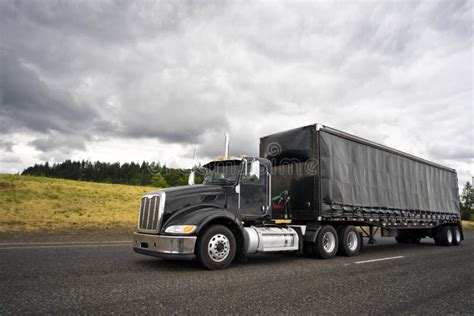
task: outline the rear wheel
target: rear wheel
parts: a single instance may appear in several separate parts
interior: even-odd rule
[[[311,258],[313,258],[315,256],[313,252],[313,243],[305,241],[303,245],[303,252],[304,256]]]
[[[357,231],[353,226],[347,225],[349,226],[340,226],[337,231],[339,241],[338,250],[338,254],[346,256],[356,256],[360,252],[361,244],[362,244],[360,235]]]
[[[461,244],[461,232],[459,226],[452,226],[453,241],[452,244],[456,246]]]
[[[210,227],[202,233],[202,234],[198,239],[196,247],[196,257],[199,262],[204,268],[212,270],[223,269],[227,268],[234,259],[236,251],[236,242],[235,237],[231,231],[227,227],[220,225],[216,225]]]
[[[434,228],[436,229],[432,229],[432,237],[434,240],[435,244],[439,246],[442,245],[441,234],[441,229],[439,228]]]
[[[437,245],[450,246],[453,244],[453,234],[452,230],[450,226],[441,226],[436,229],[433,234],[433,237]]]
[[[324,225],[321,229],[318,234],[316,241],[313,245],[313,253],[318,257],[323,259],[327,259],[332,258],[336,255],[338,248],[338,239],[336,231],[333,227],[329,225]]]

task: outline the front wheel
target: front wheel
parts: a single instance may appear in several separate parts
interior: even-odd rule
[[[214,225],[205,230],[198,239],[196,247],[196,257],[201,266],[207,269],[212,270],[224,269],[228,267],[234,259],[236,251],[236,242],[235,237],[231,231],[227,227],[220,225]]]

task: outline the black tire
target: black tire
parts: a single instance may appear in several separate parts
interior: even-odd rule
[[[338,227],[337,232],[339,242],[338,243],[338,254],[349,257],[358,255],[360,251],[361,247],[361,237],[358,231],[353,226],[349,225],[346,225]]]
[[[433,238],[436,245],[441,246],[442,244],[441,234],[440,227],[432,229],[432,238]]]
[[[437,244],[440,245],[447,246],[451,246],[453,241],[453,236],[452,231],[450,226],[441,226],[437,231],[437,238],[434,240],[438,239],[438,240]]]
[[[305,257],[314,258],[315,256],[313,252],[312,242],[307,242],[305,241],[303,245],[303,254]]]
[[[336,230],[330,225],[326,225],[321,228],[318,234],[316,241],[313,245],[313,254],[317,257],[323,259],[328,259],[333,258],[336,254],[338,250],[338,238]]]
[[[229,266],[235,257],[236,249],[236,240],[234,235],[227,227],[220,225],[214,225],[206,229],[198,238],[195,251],[197,260],[203,268],[211,270],[225,269]]]
[[[453,226],[451,227],[452,231],[453,238],[452,245],[456,246],[460,245],[462,240],[461,235],[461,231],[459,227],[460,226]]]

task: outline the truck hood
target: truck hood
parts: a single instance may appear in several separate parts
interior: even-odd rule
[[[201,184],[199,185],[195,185],[181,186],[159,190],[166,193],[166,197],[162,225],[165,224],[172,214],[189,207],[203,205],[201,206],[211,205],[224,207],[226,203],[226,186]]]
[[[171,197],[175,198],[186,197],[195,195],[210,194],[218,194],[224,192],[225,188],[223,186],[219,185],[197,184],[199,185],[191,185],[179,186],[160,190],[165,192],[167,197]]]

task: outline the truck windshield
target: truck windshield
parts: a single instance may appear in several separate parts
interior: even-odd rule
[[[241,166],[240,163],[236,163],[233,161],[222,161],[210,163],[204,166],[205,168],[205,173],[203,181],[204,184],[232,184],[236,182],[238,178]]]

